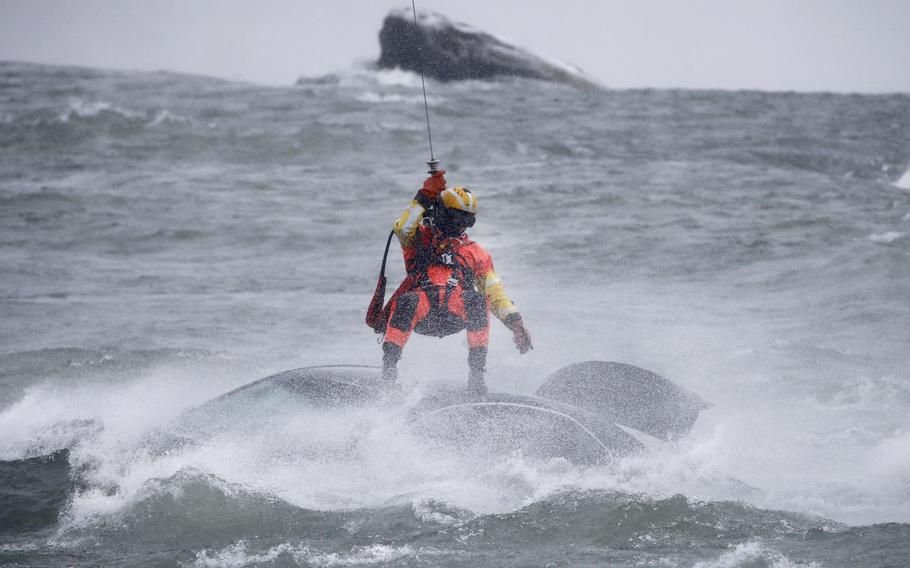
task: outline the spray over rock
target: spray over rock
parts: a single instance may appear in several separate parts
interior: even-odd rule
[[[391,11],[386,17],[379,33],[381,52],[377,65],[382,69],[400,68],[405,70],[424,73],[428,77],[444,82],[474,79],[484,80],[511,76],[528,78],[586,87],[597,87],[596,82],[574,66],[535,55],[469,25],[453,21],[437,13],[420,13],[416,19],[410,8]]]

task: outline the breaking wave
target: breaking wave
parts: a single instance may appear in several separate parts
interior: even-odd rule
[[[49,128],[53,132],[60,132],[55,128],[64,127],[74,128],[94,127],[106,130],[137,127],[155,127],[171,125],[185,125],[190,126],[194,124],[193,118],[175,113],[166,109],[146,109],[140,110],[121,107],[102,100],[90,100],[79,98],[70,98],[65,104],[64,108],[52,114],[46,110],[22,114],[17,116],[12,113],[6,113],[1,117],[0,124],[5,126],[40,130]]]
[[[899,188],[904,189],[910,190],[910,168],[908,168],[900,178],[895,182],[895,186]]]
[[[70,99],[66,109],[56,117],[59,122],[66,123],[74,119],[89,119],[107,115],[128,119],[144,119],[144,113],[140,113],[120,108],[113,106],[109,103],[101,101],[86,101],[77,98],[75,99]]]

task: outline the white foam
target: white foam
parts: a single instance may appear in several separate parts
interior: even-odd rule
[[[715,560],[696,562],[692,568],[735,568],[750,565],[769,565],[773,568],[793,568],[797,566],[820,567],[820,563],[812,562],[808,564],[793,561],[759,541],[751,541],[744,543],[738,544],[728,551],[723,553]]]
[[[436,501],[428,500],[416,500],[411,505],[415,515],[419,519],[424,522],[441,524],[446,525],[457,525],[462,520],[454,516],[446,514],[434,509],[433,504]]]
[[[125,118],[134,119],[144,118],[145,114],[114,106],[106,101],[86,101],[80,98],[72,98],[69,101],[66,109],[58,115],[57,120],[64,123],[68,122],[74,118],[92,118],[97,116],[104,112],[108,112],[119,115]]]
[[[904,173],[894,184],[895,186],[902,189],[910,190],[910,166]]]
[[[0,459],[20,459],[71,445],[73,440],[85,441],[87,433],[116,437],[112,441],[119,445],[134,443],[150,429],[171,419],[194,401],[201,402],[207,395],[198,383],[188,382],[184,388],[167,378],[153,374],[141,380],[118,386],[96,383],[72,387],[44,384],[31,387],[22,398],[0,414],[0,431],[4,434],[0,443]]]
[[[904,463],[887,461],[888,454],[904,447],[892,429],[825,434],[835,423],[847,429],[865,425],[869,411],[884,422],[901,410],[898,402],[888,407],[883,401],[906,398],[899,376],[861,380],[841,399],[827,399],[824,404],[800,399],[788,391],[782,401],[775,396],[773,380],[749,372],[748,365],[765,352],[755,330],[740,325],[737,337],[718,339],[716,329],[687,322],[681,329],[661,319],[676,298],[644,295],[647,301],[638,302],[633,291],[622,289],[626,304],[614,303],[611,288],[598,288],[605,295],[581,294],[588,301],[576,311],[553,292],[546,304],[564,316],[567,310],[578,330],[592,329],[605,310],[597,302],[609,303],[615,329],[589,338],[557,326],[538,325],[536,359],[522,358],[510,348],[506,329],[493,328],[490,386],[498,390],[533,393],[536,378],[582,356],[636,361],[681,359],[676,368],[690,370],[703,384],[667,373],[717,405],[701,415],[692,434],[674,444],[655,444],[648,454],[630,457],[611,467],[582,467],[557,459],[545,461],[529,459],[517,452],[492,459],[457,454],[422,441],[407,425],[407,411],[423,394],[415,388],[400,407],[373,407],[261,416],[258,427],[246,428],[231,416],[220,417],[226,428],[200,443],[153,456],[137,443],[143,436],[183,410],[229,389],[209,382],[217,373],[158,370],[120,384],[87,384],[66,388],[35,387],[20,402],[0,413],[0,448],[10,460],[42,447],[53,450],[55,441],[82,438],[73,450],[74,464],[94,464],[86,475],[92,488],[73,497],[70,521],[78,525],[120,510],[155,493],[174,489],[159,481],[183,472],[198,472],[230,491],[237,486],[308,509],[333,510],[381,506],[390,502],[412,504],[416,515],[447,522],[425,503],[432,500],[480,514],[509,512],[567,489],[613,490],[659,497],[682,493],[695,500],[741,500],[757,506],[812,512],[839,519],[890,520],[910,518],[910,503],[888,502],[874,488],[883,479],[893,484],[905,475]],[[463,365],[439,366],[438,360],[463,360],[464,344],[417,336],[401,366],[402,377],[464,380]],[[727,347],[737,374],[721,372],[707,363],[705,352],[717,357],[717,344]],[[522,288],[527,303],[544,302],[530,287]],[[862,467],[871,457],[880,476],[876,481]],[[352,347],[344,342],[336,347],[350,359]],[[539,321],[547,318],[543,308],[533,312]],[[745,349],[744,337],[757,349]],[[637,356],[626,344],[642,350]],[[650,347],[640,347],[646,335]],[[894,442],[878,444],[885,436]]]
[[[247,550],[248,546],[245,540],[241,540],[229,546],[217,551],[211,552],[205,549],[196,553],[193,565],[198,567],[225,568],[241,567],[251,565],[256,565],[274,561],[280,554],[293,554],[296,550],[288,544],[283,544],[273,547],[262,553],[252,553]]]
[[[468,24],[452,20],[439,13],[425,10],[423,11],[418,11],[417,19],[421,27],[439,30],[439,29],[452,28],[466,33],[475,34],[483,33],[482,31]],[[413,21],[414,13],[411,7],[404,7],[397,9],[390,10],[390,15],[410,21]]]
[[[397,103],[416,104],[423,105],[424,100],[422,95],[405,95],[390,93],[379,93],[368,91],[367,92],[357,95],[356,99],[362,102],[373,103]],[[437,106],[441,104],[439,99],[428,96],[426,100],[429,106]]]
[[[511,39],[504,36],[492,35],[501,45],[493,46],[495,50],[506,55],[526,60],[531,59],[536,59],[550,66],[558,69],[571,76],[596,84],[595,80],[587,75],[582,69],[574,65],[556,58],[535,53],[533,53],[530,49],[516,45]]]
[[[340,87],[358,89],[378,85],[385,87],[404,87],[410,90],[420,89],[421,85],[420,74],[398,68],[392,69],[375,69],[364,67],[355,67],[338,74],[338,79]]]
[[[193,565],[199,567],[241,567],[271,562],[282,555],[291,556],[295,562],[305,565],[330,567],[339,566],[383,565],[414,556],[431,557],[442,554],[437,548],[415,548],[409,545],[398,546],[378,544],[367,546],[354,546],[349,553],[321,552],[308,545],[294,545],[286,543],[272,547],[263,552],[250,552],[248,543],[242,540],[218,551],[203,550],[197,553]]]
[[[401,546],[383,545],[378,544],[369,546],[355,546],[350,554],[345,555],[334,553],[316,553],[306,550],[300,559],[317,566],[345,566],[368,565],[384,565],[405,558],[415,556],[416,552],[414,548],[408,545]]]
[[[203,370],[197,368],[162,367],[146,371],[141,376],[124,376],[119,384],[104,381],[75,384],[44,383],[29,388],[20,400],[0,412],[0,460],[14,460],[43,455],[62,448],[70,448],[70,464],[75,468],[90,466],[85,472],[90,488],[74,497],[66,522],[72,524],[90,522],[98,516],[114,513],[156,487],[150,480],[165,478],[191,465],[174,456],[154,459],[143,448],[142,442],[147,435],[167,423],[187,408],[201,403],[224,391],[231,376],[222,368]],[[201,382],[198,375],[209,373],[217,377]]]
[[[895,231],[888,231],[880,233],[874,233],[868,236],[872,242],[882,244],[890,244],[899,239],[903,238],[908,233]]]
[[[164,124],[192,124],[192,119],[173,113],[167,110],[160,110],[152,120],[147,123],[147,126],[156,126]]]

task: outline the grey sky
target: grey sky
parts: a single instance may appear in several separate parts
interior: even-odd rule
[[[418,11],[436,11],[505,38],[536,53],[576,64],[609,87],[654,87],[881,92],[910,92],[910,0],[523,0],[417,0]],[[403,0],[0,0],[0,59],[146,70],[163,69],[239,78],[271,84],[289,84],[301,75],[315,75],[346,69],[356,61],[378,57],[377,32],[388,9],[409,4]]]

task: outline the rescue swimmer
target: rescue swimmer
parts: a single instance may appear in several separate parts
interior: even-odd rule
[[[466,330],[468,343],[468,391],[475,395],[486,395],[485,372],[491,313],[511,330],[516,347],[523,355],[533,348],[530,336],[515,305],[505,292],[489,253],[465,234],[466,229],[474,225],[477,211],[477,198],[466,188],[457,186],[446,188],[445,170],[437,170],[430,175],[402,215],[395,221],[393,231],[401,244],[407,276],[392,297],[385,311],[385,333],[383,343],[383,380],[390,386],[398,380],[397,363],[412,332],[441,338]]]

